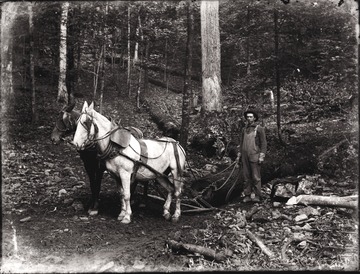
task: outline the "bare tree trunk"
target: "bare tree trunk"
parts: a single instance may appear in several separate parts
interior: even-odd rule
[[[13,88],[13,76],[12,78],[13,62],[12,51],[13,47],[12,30],[14,19],[16,18],[18,6],[18,3],[6,2],[8,3],[3,3],[1,8],[2,12],[1,17],[1,75],[1,83],[2,103],[4,103],[3,99],[7,99],[10,94],[11,97],[14,93]]]
[[[101,50],[102,51],[101,66],[101,78],[100,97],[100,108],[99,110],[101,114],[103,111],[103,97],[105,82],[105,64],[106,48],[106,44],[107,38],[105,32],[105,19],[108,12],[108,6],[106,3],[105,7],[105,11],[103,12],[102,29],[102,34],[103,38]]]
[[[35,83],[34,62],[34,49],[35,51],[34,44],[34,34],[33,13],[33,3],[30,2],[28,5],[29,21],[29,28],[30,48],[30,78],[32,94],[32,123],[37,123],[38,119],[37,107],[36,102],[36,94]]]
[[[139,43],[138,41],[139,35],[141,24],[140,13],[138,16],[138,25],[136,29],[136,40],[135,44],[134,55],[133,64],[135,65],[139,60],[139,53],[138,55],[139,49]]]
[[[167,77],[168,79],[167,75],[168,63],[168,39],[166,36],[165,48],[164,59],[165,57],[165,62],[164,77],[164,82],[167,82]]]
[[[149,77],[148,76],[148,69],[147,65],[149,58],[149,43],[150,43],[148,39],[146,39],[145,54],[145,62],[144,77],[144,89],[143,93],[146,94],[147,94],[148,90]]]
[[[249,4],[247,7],[247,30],[246,47],[247,65],[247,75],[250,75],[251,72],[250,67],[250,29],[249,31],[250,25],[250,15]]]
[[[127,70],[127,85],[128,95],[130,98],[131,94],[131,50],[130,46],[131,46],[130,34],[131,28],[130,23],[131,9],[129,5],[128,8],[128,32],[127,39],[128,37],[127,50],[128,50],[127,55],[128,60],[126,61],[128,62],[127,65],[128,65]]]
[[[191,84],[192,62],[192,55],[193,33],[194,28],[193,25],[193,11],[192,0],[187,0],[187,39],[186,48],[185,67],[185,71],[183,93],[182,118],[181,130],[180,135],[180,143],[185,149],[187,146],[189,128],[191,107],[190,100],[191,100],[190,93],[191,95],[190,88],[191,90],[190,82]]]
[[[66,84],[66,80],[67,58],[67,50],[66,46],[67,40],[67,25],[69,5],[69,2],[63,2],[62,5],[62,11],[60,29],[60,44],[59,55],[60,59],[59,66],[59,75],[58,90],[57,101],[59,102],[63,102],[67,103],[68,99],[68,94]]]
[[[202,102],[202,112],[221,111],[222,109],[221,83],[220,56],[220,44],[219,21],[219,1],[201,1],[200,7],[201,15],[201,33],[202,55]]]
[[[282,144],[283,142],[281,134],[281,118],[280,97],[280,83],[279,62],[279,51],[278,49],[279,45],[278,24],[278,12],[276,8],[274,10],[274,30],[275,38],[274,36],[275,46],[275,68],[277,96],[277,127],[279,140],[280,140]]]
[[[100,107],[99,112],[102,113],[103,109],[103,97],[105,82],[105,40],[104,43],[102,46],[102,50],[101,67],[101,79],[100,96]]]

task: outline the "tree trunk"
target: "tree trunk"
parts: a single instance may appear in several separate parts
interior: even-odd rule
[[[38,119],[37,107],[36,102],[36,91],[35,87],[34,58],[34,53],[35,49],[34,44],[34,34],[33,13],[33,3],[30,2],[28,6],[29,18],[29,30],[30,50],[30,78],[32,94],[32,123],[37,123]]]
[[[249,31],[250,25],[250,15],[249,4],[247,7],[247,32],[246,45],[246,49],[247,67],[247,75],[250,75],[251,72],[250,67],[250,29]]]
[[[103,14],[102,33],[103,39],[101,48],[102,52],[101,65],[101,78],[100,97],[100,108],[99,110],[101,114],[103,111],[103,100],[105,81],[105,64],[106,48],[106,44],[107,38],[105,32],[105,19],[107,15],[108,7],[107,3],[105,6],[105,10],[103,13]]]
[[[131,43],[130,36],[131,28],[130,23],[131,9],[129,5],[128,7],[128,33],[127,37],[128,41],[127,46],[127,66],[128,64],[127,71],[127,87],[128,95],[130,98],[131,94]]]
[[[165,57],[165,62],[164,77],[164,81],[167,82],[168,78],[167,80],[168,76],[167,77],[168,62],[168,39],[166,36],[165,48],[164,59]]]
[[[99,112],[102,113],[103,111],[103,97],[105,82],[105,40],[104,43],[102,46],[102,51],[101,68],[101,79],[100,96],[100,107]]]
[[[279,45],[278,24],[278,12],[276,8],[274,10],[274,32],[275,38],[274,36],[275,48],[275,75],[276,79],[277,99],[277,124],[278,136],[281,143],[283,143],[282,137],[281,134],[281,117],[280,96],[280,82],[279,61],[279,51],[278,49]]]
[[[149,58],[149,45],[150,43],[148,39],[146,39],[145,54],[145,61],[144,78],[144,88],[143,95],[147,94],[148,92],[149,81],[148,70],[148,66],[147,66]]]
[[[1,77],[2,101],[2,110],[5,110],[6,106],[5,100],[14,95],[13,86],[13,76],[12,78],[13,62],[12,53],[13,47],[12,26],[17,15],[18,3],[8,2],[2,4],[1,9],[2,11],[1,18]]]
[[[141,24],[140,13],[138,16],[138,25],[136,29],[136,40],[135,44],[134,55],[133,64],[135,65],[139,60],[139,53],[138,55],[139,49],[139,45],[138,38],[139,40],[139,35]]]
[[[57,101],[66,103],[68,100],[68,94],[66,84],[67,54],[67,25],[69,5],[69,2],[63,2],[62,5],[62,11],[60,29],[60,38],[59,59],[60,57],[59,66],[59,73],[58,90]]]
[[[185,67],[185,71],[183,93],[182,118],[182,121],[180,135],[180,143],[186,150],[188,137],[189,129],[191,107],[190,98],[191,81],[192,65],[192,55],[193,33],[194,28],[193,25],[193,9],[191,0],[187,0],[187,41],[186,48]]]
[[[220,61],[220,44],[219,21],[219,1],[201,1],[200,9],[201,13],[201,34],[202,56],[202,108],[202,112],[221,111],[222,109],[221,82]]]

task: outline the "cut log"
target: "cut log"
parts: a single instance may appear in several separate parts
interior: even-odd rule
[[[168,240],[167,243],[172,250],[179,251],[184,251],[194,253],[198,253],[202,255],[207,259],[214,260],[218,262],[221,262],[225,260],[229,257],[233,255],[233,253],[231,250],[227,249],[224,251],[219,252],[210,248],[192,244],[188,244],[182,243],[172,240]]]
[[[349,196],[343,197],[331,196],[309,195],[298,195],[300,196],[295,196],[290,198],[286,204],[287,205],[297,205],[295,204],[311,205],[332,206],[349,208],[356,209],[358,204],[358,195]]]
[[[170,117],[165,115],[158,106],[156,106],[152,105],[149,101],[146,101],[149,113],[153,121],[156,123],[160,130],[162,130],[165,136],[173,138],[177,140],[179,136],[180,132],[180,127],[176,121]]]

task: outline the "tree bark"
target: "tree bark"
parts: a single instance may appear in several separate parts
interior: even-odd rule
[[[30,2],[28,6],[29,18],[29,30],[30,50],[30,76],[32,95],[32,123],[37,123],[38,119],[38,114],[37,110],[36,97],[35,80],[35,76],[34,67],[35,67],[34,62],[34,53],[35,49],[34,44],[34,34],[33,13],[33,3]]]
[[[276,8],[274,8],[274,28],[275,58],[275,75],[277,94],[276,92],[277,98],[277,124],[278,136],[281,143],[284,143],[282,139],[281,130],[281,113],[280,98],[281,100],[280,91],[280,82],[279,61],[279,48],[278,50],[279,44],[278,23],[278,12]]]
[[[202,56],[202,108],[202,112],[221,111],[222,109],[221,83],[220,56],[220,44],[219,21],[219,1],[201,1],[200,9],[201,13],[201,34]]]
[[[127,87],[128,95],[130,98],[131,94],[131,42],[130,37],[131,27],[130,23],[131,9],[129,4],[128,9],[128,31],[127,40],[128,38],[127,45],[127,62],[128,60],[127,67]]]
[[[187,41],[186,48],[185,67],[185,71],[183,91],[182,119],[180,134],[180,143],[186,150],[189,131],[190,117],[191,108],[190,99],[191,90],[190,82],[191,84],[192,61],[192,55],[193,33],[194,28],[193,25],[193,13],[192,0],[187,0]]]
[[[145,102],[147,103],[149,113],[153,121],[156,123],[160,130],[162,130],[164,135],[173,138],[177,140],[179,138],[180,128],[177,122],[170,117],[163,114],[164,113],[160,110],[158,105],[153,105],[149,102]]]
[[[2,110],[6,110],[6,100],[14,94],[13,87],[13,79],[12,75],[13,67],[13,56],[12,58],[13,42],[12,29],[14,21],[17,15],[18,3],[8,2],[2,4],[1,9],[2,12],[1,17],[1,73],[2,105]]]
[[[60,60],[59,65],[59,73],[58,90],[57,101],[66,103],[68,100],[68,94],[66,84],[67,59],[67,25],[69,5],[69,2],[63,2],[62,5],[62,11],[60,29],[60,43],[59,56]]]

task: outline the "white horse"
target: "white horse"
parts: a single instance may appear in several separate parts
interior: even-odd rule
[[[182,174],[185,167],[185,152],[178,142],[173,139],[166,137],[154,140],[146,139],[137,139],[130,133],[123,129],[114,126],[106,117],[95,111],[93,102],[89,107],[85,100],[74,137],[73,142],[76,146],[78,150],[83,150],[88,146],[96,142],[98,149],[99,157],[104,158],[106,163],[106,167],[117,179],[122,202],[121,211],[118,217],[121,222],[126,224],[131,222],[131,216],[132,212],[130,204],[130,186],[134,179],[138,181],[147,181],[155,179],[168,191],[168,194],[163,209],[163,215],[167,220],[178,221],[181,214],[180,201],[180,195],[182,190],[183,182]],[[173,194],[176,203],[175,212],[171,218],[170,208]],[[171,172],[172,176],[167,177]]]

